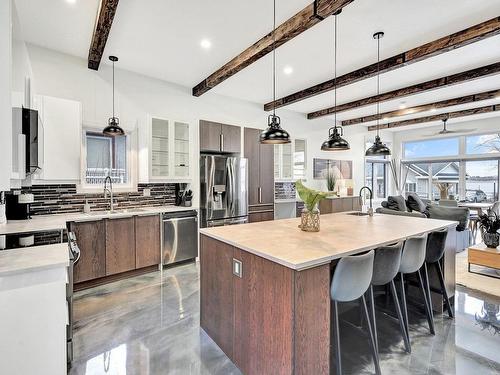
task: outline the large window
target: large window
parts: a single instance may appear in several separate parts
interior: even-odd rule
[[[404,151],[404,159],[426,158],[430,158],[448,156],[457,156],[459,153],[459,137],[450,138],[427,140],[410,142],[404,143],[403,151]]]
[[[414,191],[422,197],[436,200],[440,199],[440,193],[436,183],[448,183],[450,187],[449,194],[463,201],[480,202],[491,202],[499,200],[500,138],[500,134],[496,133],[484,134],[467,136],[463,135],[449,138],[414,141],[403,143],[403,151],[409,170],[407,180],[405,184],[407,192]]]
[[[84,175],[86,185],[102,185],[106,177],[110,176],[114,184],[125,184],[129,182],[127,163],[128,155],[128,139],[126,135],[122,136],[110,137],[94,131],[85,131],[85,142],[86,158]]]

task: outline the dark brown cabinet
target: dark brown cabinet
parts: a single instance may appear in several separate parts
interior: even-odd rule
[[[200,151],[211,152],[241,153],[241,128],[238,126],[229,125],[205,120],[200,120],[199,126],[200,142]]]
[[[106,274],[107,276],[136,269],[136,251],[134,219],[132,216],[128,218],[122,218],[106,219]]]
[[[159,264],[161,263],[160,254],[160,221],[157,214],[150,216],[135,216],[135,243],[136,253],[135,251],[136,268],[141,268]]]
[[[90,280],[105,276],[106,272],[105,264],[106,260],[105,235],[105,224],[103,219],[98,221],[84,222],[72,222],[69,226],[69,230],[75,233],[81,253],[79,261],[74,265],[74,282],[76,283]]]
[[[330,199],[325,199],[321,201],[319,205],[319,209],[321,214],[325,214],[358,210],[361,208],[360,204],[359,197],[342,197]]]
[[[274,145],[264,145],[259,143],[259,135],[262,130],[250,128],[244,128],[244,157],[248,159],[249,180],[248,189],[249,221],[254,222],[274,219],[274,213],[269,211],[274,209]],[[267,205],[272,207],[262,207]]]

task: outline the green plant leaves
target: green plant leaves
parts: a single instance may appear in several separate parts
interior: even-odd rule
[[[296,189],[300,197],[309,211],[313,211],[314,209],[320,201],[328,196],[334,195],[336,192],[323,192],[306,187],[301,180],[296,180]]]

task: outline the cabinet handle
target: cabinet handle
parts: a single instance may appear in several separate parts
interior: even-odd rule
[[[220,134],[220,151],[224,151],[224,134]]]
[[[262,203],[262,190],[260,186],[258,189],[258,199],[259,203]]]

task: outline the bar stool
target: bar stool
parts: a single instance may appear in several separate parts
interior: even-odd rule
[[[426,249],[426,256],[424,264],[424,272],[425,276],[428,300],[431,308],[431,315],[432,313],[432,309],[430,288],[428,274],[428,266],[432,265],[436,268],[441,288],[441,294],[445,301],[449,317],[453,319],[454,315],[453,309],[450,303],[444,280],[440,261],[443,257],[444,253],[448,231],[447,227],[444,229],[439,231],[435,231],[428,234]]]
[[[342,374],[340,343],[338,302],[350,302],[360,299],[363,307],[370,337],[371,349],[377,375],[381,373],[376,345],[367,307],[366,300],[364,295],[368,289],[372,280],[374,256],[374,251],[372,250],[365,254],[341,258],[338,263],[335,269],[331,285],[330,294],[332,300],[333,326],[334,341],[336,349],[336,375]]]
[[[394,279],[398,274],[400,267],[403,242],[400,242],[393,245],[376,248],[375,252],[372,281],[369,290],[369,296],[371,308],[372,324],[377,351],[378,351],[378,341],[373,290],[373,286],[381,286],[389,284],[392,297],[394,301],[396,311],[406,351],[410,353],[411,349],[405,326],[405,322],[403,318],[400,306],[399,299],[397,295]]]
[[[427,295],[420,270],[424,263],[426,254],[427,234],[424,235],[410,238],[406,240],[403,249],[399,271],[401,287],[401,297],[403,309],[403,314],[408,340],[410,343],[408,318],[404,279],[404,275],[416,273],[424,301],[424,305],[429,326],[430,332],[433,336],[435,334],[434,323],[431,314],[429,303],[427,299]]]

